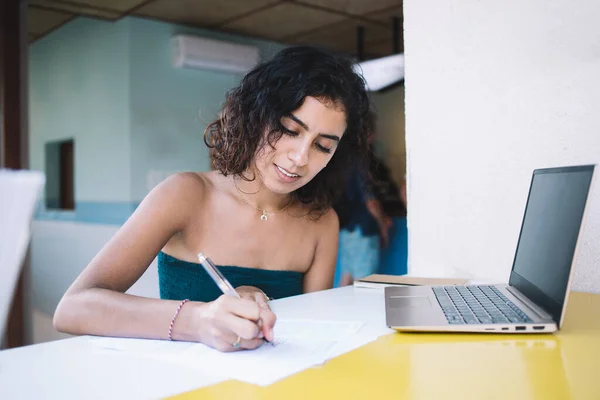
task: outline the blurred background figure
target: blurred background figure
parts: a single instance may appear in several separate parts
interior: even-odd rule
[[[377,156],[371,147],[369,162],[369,172],[372,183],[374,196],[380,202],[385,214],[391,218],[396,217],[406,217],[407,210],[406,205],[406,194],[405,179],[401,181],[400,187],[394,180],[390,169],[382,159]]]
[[[346,190],[336,208],[340,222],[340,230],[338,264],[339,286],[344,286],[352,284],[354,280],[377,272],[380,264],[381,249],[387,247],[389,240],[389,230],[393,222],[386,214],[382,203],[376,194],[376,183],[369,172],[363,171],[355,164],[353,171],[347,183]]]
[[[407,208],[405,179],[402,180],[398,186],[392,176],[391,170],[381,158],[380,158],[372,151],[370,154],[369,171],[372,182],[373,192],[376,199],[380,202],[382,210],[389,222],[389,228],[387,232],[387,246],[381,249],[377,273],[395,275],[402,275],[407,273],[407,263],[408,235],[406,222]]]
[[[390,169],[375,150],[375,134],[369,138],[370,149],[364,170],[356,163],[348,181],[345,192],[335,208],[340,221],[340,233],[337,269],[334,286],[344,286],[352,284],[356,280],[374,273],[399,275],[407,273],[407,238],[406,217],[407,213],[406,200],[405,179],[398,185],[394,180]]]

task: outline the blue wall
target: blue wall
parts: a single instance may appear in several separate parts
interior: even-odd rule
[[[263,61],[284,47],[278,44],[205,30],[189,28],[150,20],[131,18],[130,23],[130,80],[131,86],[132,190],[134,200],[141,201],[156,181],[173,172],[190,170],[208,171],[210,167],[208,153],[203,141],[203,132],[207,124],[215,118],[225,98],[226,91],[238,84],[243,75],[211,71],[174,68],[171,63],[171,38],[178,34],[188,34],[245,44],[257,45]]]
[[[44,170],[45,164],[44,148],[47,142],[73,138],[75,143],[75,197],[78,202],[131,202],[129,111],[128,21],[112,23],[84,18],[78,18],[31,45],[29,49],[30,149],[31,169]]]

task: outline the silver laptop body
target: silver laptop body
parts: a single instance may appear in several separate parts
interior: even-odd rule
[[[508,286],[506,285],[426,286],[385,287],[386,322],[389,327],[401,331],[539,333],[556,331],[562,326],[572,275],[572,268],[577,250],[577,245],[594,171],[594,165],[566,167],[534,170]]]

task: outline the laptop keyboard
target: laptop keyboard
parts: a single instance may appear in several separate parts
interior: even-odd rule
[[[447,286],[433,287],[434,293],[447,319],[450,324],[489,324],[512,323],[522,323],[533,322],[519,308],[502,294],[495,286],[481,285],[476,285],[472,286]]]

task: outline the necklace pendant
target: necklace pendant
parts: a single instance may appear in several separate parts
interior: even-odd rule
[[[260,218],[262,221],[267,221],[268,219],[267,211],[266,210],[262,210],[262,216],[261,214]]]

